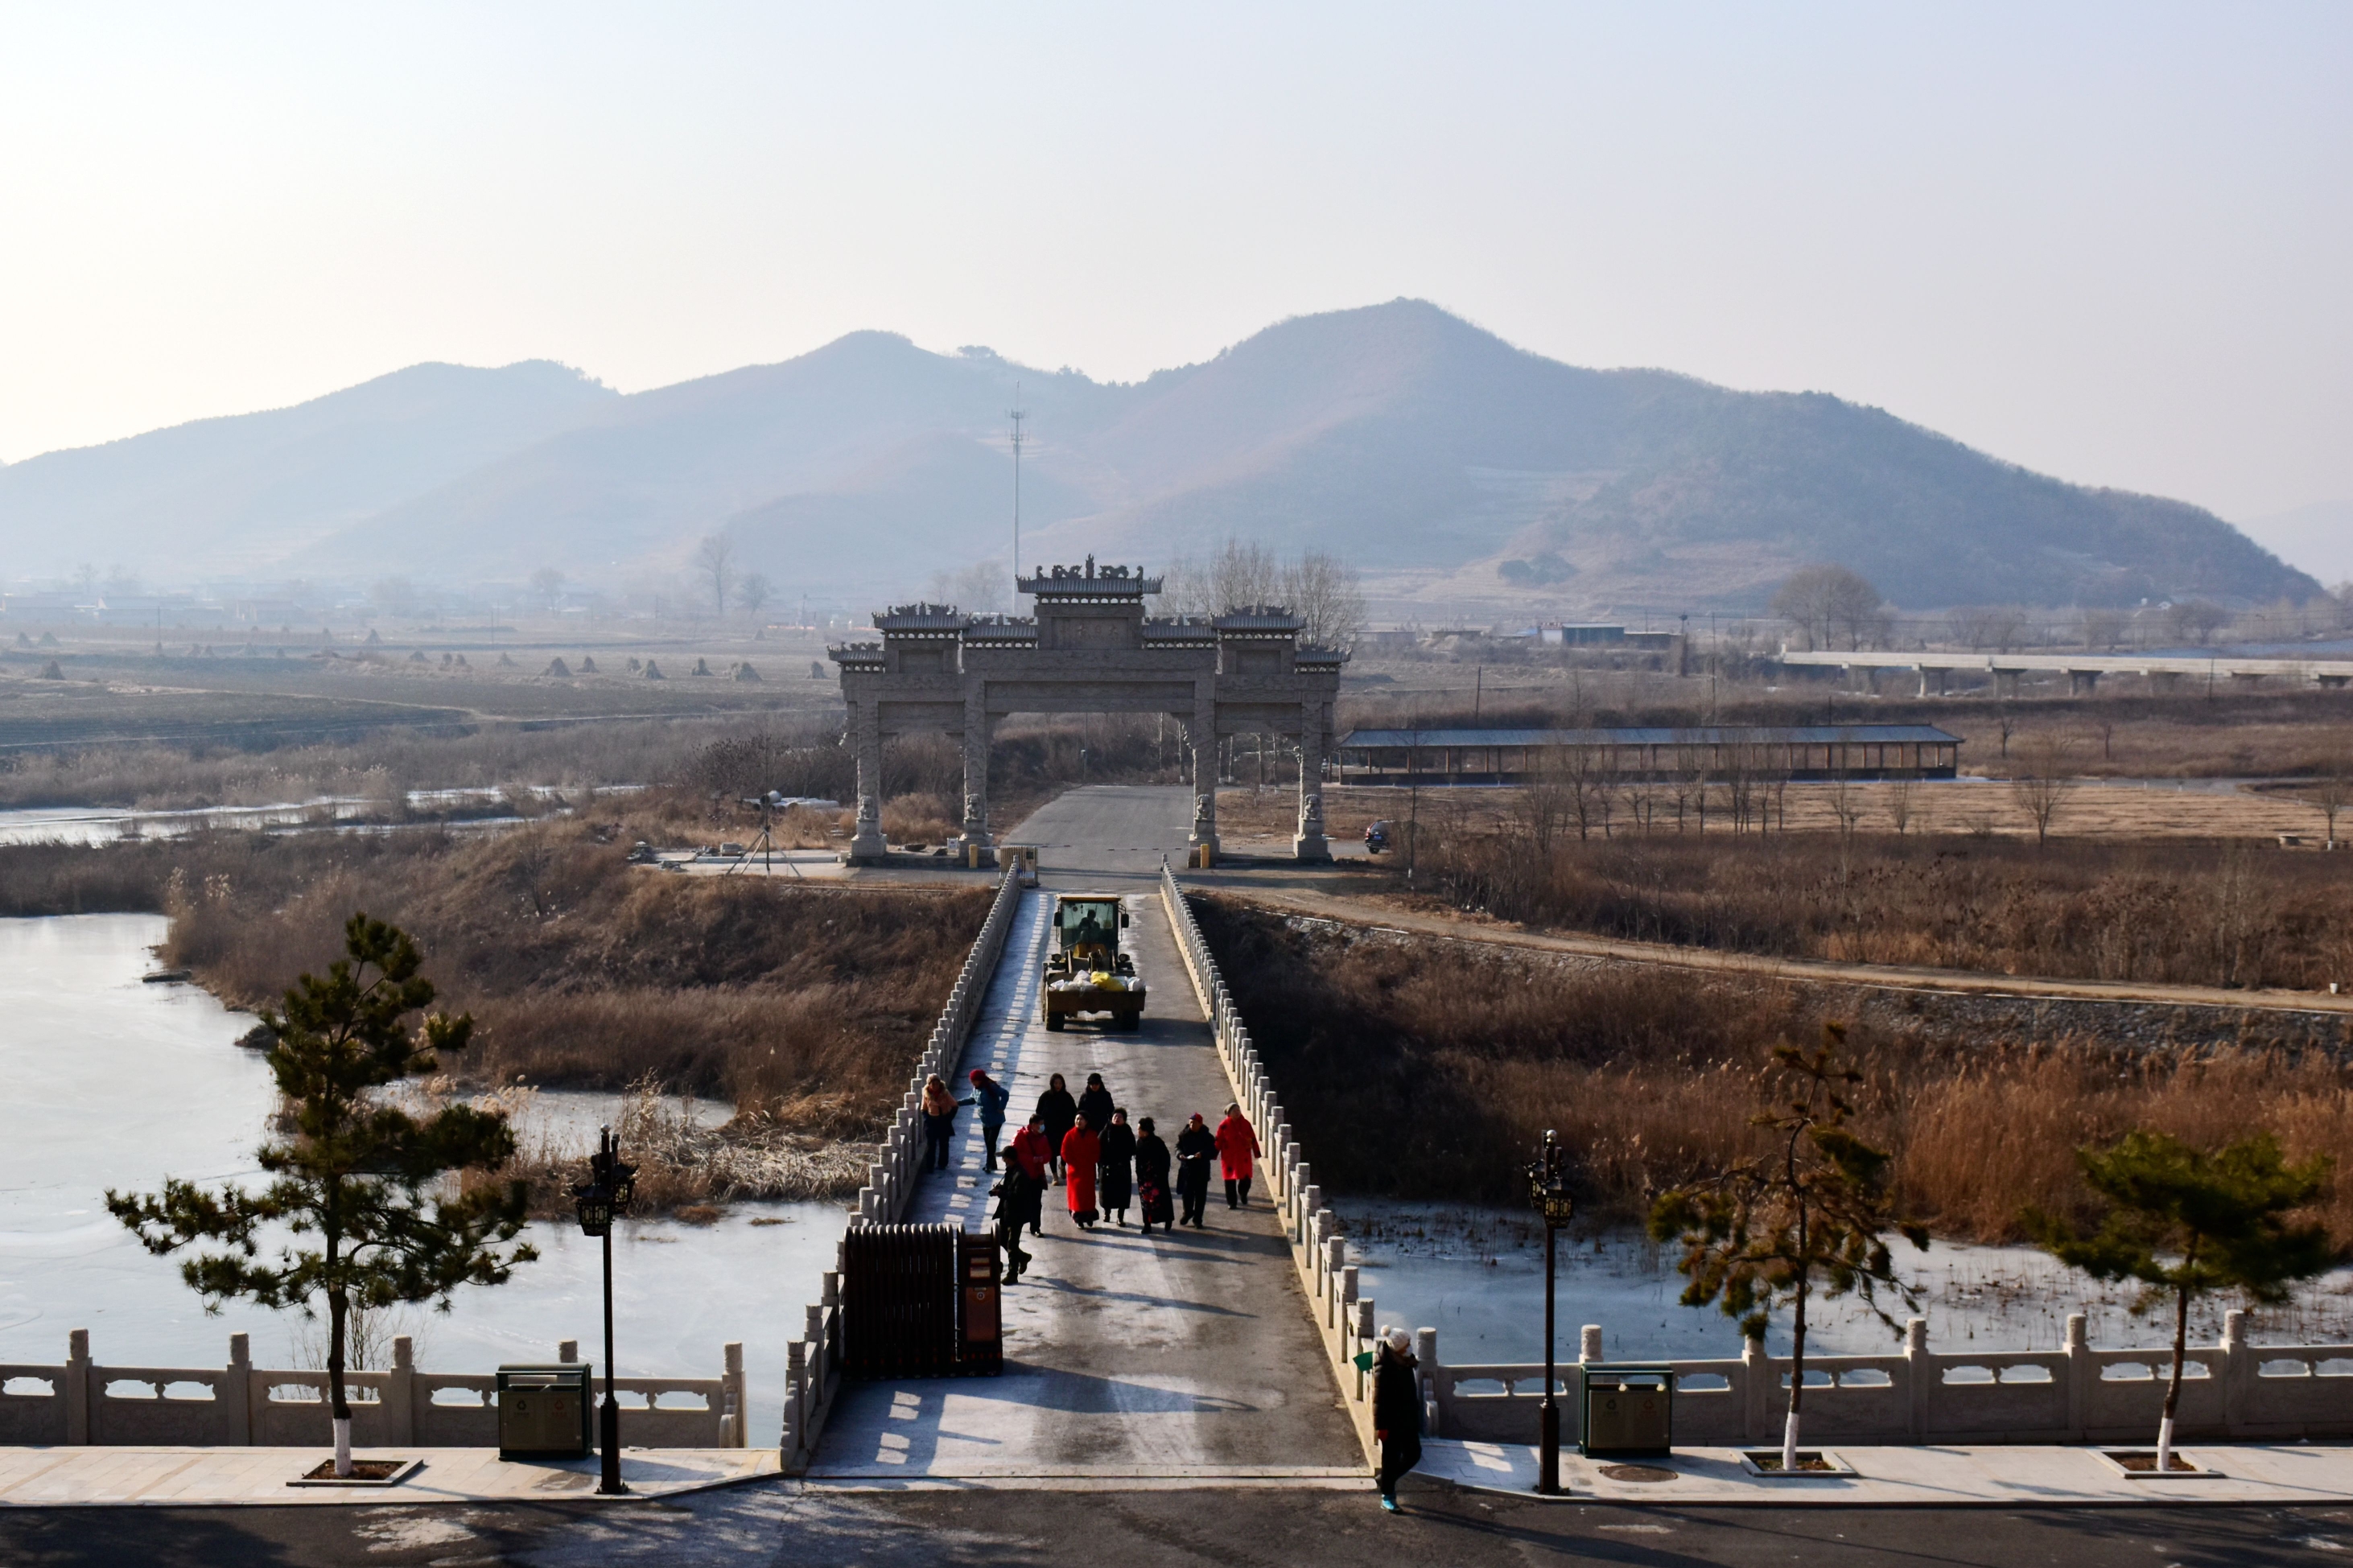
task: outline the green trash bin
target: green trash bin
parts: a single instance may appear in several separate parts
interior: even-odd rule
[[[1622,1458],[1667,1457],[1672,1447],[1672,1399],[1676,1373],[1666,1363],[1579,1363],[1579,1452],[1588,1458]]]
[[[505,1364],[496,1373],[500,1459],[580,1459],[592,1453],[591,1367],[586,1363]]]

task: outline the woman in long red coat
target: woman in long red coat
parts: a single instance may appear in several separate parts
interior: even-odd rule
[[[1065,1173],[1065,1184],[1069,1212],[1082,1228],[1091,1228],[1099,1217],[1096,1204],[1097,1168],[1100,1156],[1100,1140],[1097,1133],[1082,1119],[1065,1134],[1060,1152]]]
[[[1229,1208],[1248,1206],[1254,1159],[1262,1153],[1252,1126],[1243,1115],[1238,1103],[1230,1103],[1215,1133]]]

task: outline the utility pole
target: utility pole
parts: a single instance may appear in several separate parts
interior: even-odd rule
[[[1008,412],[1012,424],[1011,447],[1013,464],[1013,559],[1012,565],[1014,583],[1013,607],[1018,613],[1020,548],[1020,458],[1026,437],[1023,428],[1026,413],[1020,406],[1020,384],[1017,382],[1015,406]]]

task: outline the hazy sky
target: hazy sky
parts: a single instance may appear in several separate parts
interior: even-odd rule
[[[797,353],[862,326],[1123,380],[1204,356],[1282,316],[1415,294],[1531,349],[1583,365],[1663,365],[1735,386],[1835,391],[2066,478],[2179,495],[2239,520],[2353,492],[2353,5],[0,5],[0,458],[301,399],[420,360],[563,359],[627,391]]]

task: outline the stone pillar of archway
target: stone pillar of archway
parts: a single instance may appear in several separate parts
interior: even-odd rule
[[[880,862],[888,852],[880,822],[881,775],[881,740],[879,710],[875,702],[855,702],[850,706],[849,725],[856,773],[857,805],[856,824],[849,852],[852,862]]]
[[[1303,703],[1300,740],[1299,814],[1294,846],[1294,858],[1303,861],[1327,861],[1332,858],[1324,834],[1322,782],[1325,732],[1324,706],[1319,699]]]
[[[1187,847],[1196,851],[1207,847],[1213,856],[1219,847],[1216,829],[1216,789],[1219,771],[1213,682],[1205,681],[1197,685],[1197,699],[1189,731],[1192,756],[1193,815]]]
[[[964,785],[964,820],[960,847],[967,852],[977,847],[981,853],[980,865],[994,864],[993,843],[987,822],[987,784],[991,727],[986,706],[985,688],[976,689],[966,698],[963,736]]]

